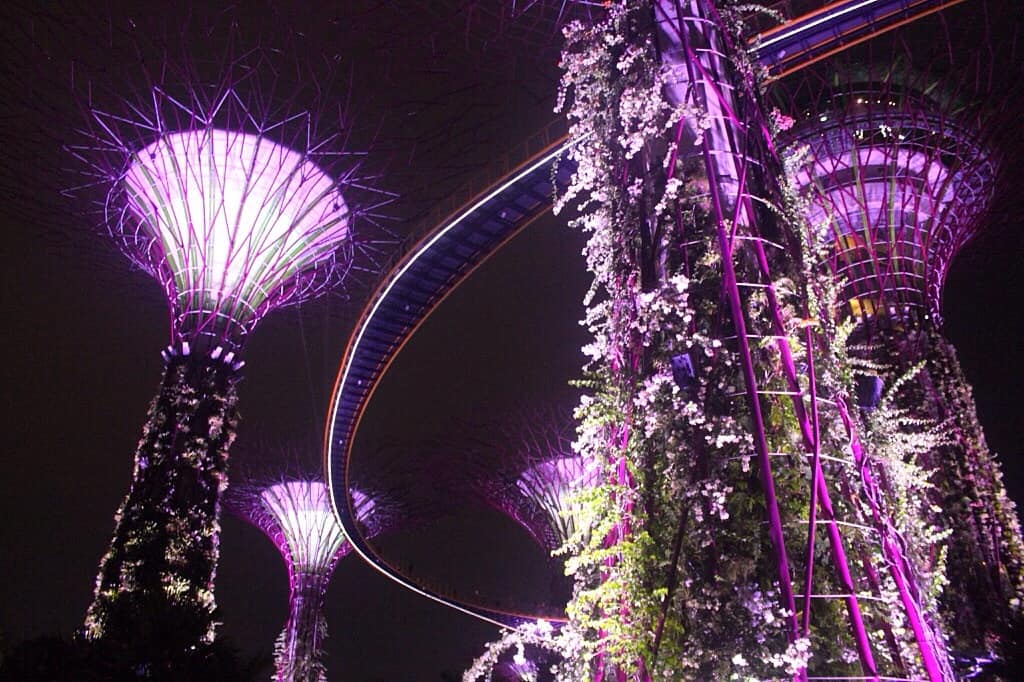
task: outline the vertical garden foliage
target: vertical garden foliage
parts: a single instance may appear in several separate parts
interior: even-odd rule
[[[585,385],[588,390],[576,415],[581,424],[578,448],[582,456],[602,469],[601,483],[585,492],[585,530],[570,540],[573,552],[566,569],[577,578],[569,616],[582,631],[594,666],[637,671],[649,657],[653,628],[664,587],[658,584],[654,517],[646,513],[655,504],[650,487],[659,464],[644,437],[645,421],[635,406],[652,360],[648,349],[651,332],[643,308],[651,308],[661,291],[661,243],[654,241],[663,226],[654,212],[654,186],[665,186],[664,172],[650,147],[671,126],[671,107],[660,97],[659,70],[641,3],[613,6],[605,20],[593,26],[569,25],[563,57],[563,95],[572,95],[572,134],[586,138],[574,154],[580,166],[563,204],[577,197],[582,215],[573,224],[589,234],[586,259],[594,280],[586,300],[586,325],[595,338],[583,351],[592,359]],[[685,297],[685,281],[677,280],[674,294]]]
[[[576,577],[576,590],[569,608],[570,626],[584,643],[580,654],[595,675],[611,670],[660,679],[726,679],[731,675],[780,674],[800,655],[787,649],[768,543],[763,527],[764,509],[753,453],[737,358],[727,339],[732,330],[721,305],[720,263],[707,201],[707,180],[698,164],[689,159],[696,141],[678,136],[681,128],[706,130],[705,114],[691,105],[674,107],[663,98],[662,66],[655,51],[651,5],[633,1],[612,6],[606,20],[594,26],[571,25],[567,31],[562,97],[580,145],[573,153],[580,168],[559,207],[575,202],[580,214],[573,224],[590,235],[585,254],[594,280],[587,298],[585,323],[594,339],[584,350],[590,360],[583,386],[586,392],[577,411],[580,455],[604,466],[604,484],[581,493],[589,516],[589,526],[567,544],[567,570]],[[788,482],[795,489],[803,484],[797,473]]]
[[[931,484],[926,492],[933,511],[932,522],[948,534],[946,585],[938,598],[953,650],[966,652],[993,651],[1012,658],[1024,628],[1024,545],[1014,502],[1007,497],[998,461],[988,448],[977,416],[972,394],[952,346],[932,323],[923,320],[913,327],[879,333],[876,343],[860,352],[875,359],[877,370],[889,381],[897,381],[901,391],[892,395],[892,408],[900,413],[904,426],[901,435],[905,438],[920,431],[919,424],[940,422],[943,438],[918,451],[916,463],[926,472]],[[915,363],[913,381],[898,380],[907,374],[910,363]]]
[[[147,650],[172,655],[177,641],[182,655],[196,643],[212,641],[216,624],[213,582],[218,556],[220,494],[226,485],[228,450],[236,432],[237,374],[230,364],[197,356],[172,356],[166,367],[159,393],[152,403],[136,454],[131,488],[115,517],[116,525],[111,548],[101,563],[94,600],[86,616],[85,637],[130,651],[144,659]]]
[[[949,442],[938,453],[939,500],[952,533],[952,543],[949,581],[951,587],[943,597],[946,617],[956,644],[965,649],[983,648],[996,651],[1005,657],[1021,659],[1020,647],[1024,644],[1024,543],[1015,504],[1007,495],[999,463],[989,450],[977,415],[971,389],[964,376],[954,349],[938,330],[928,326],[924,331],[927,347],[924,368],[940,413],[949,425]]]
[[[668,679],[766,678],[807,671],[819,674],[857,674],[861,669],[850,633],[850,617],[843,595],[855,594],[877,663],[895,674],[919,674],[921,660],[888,566],[895,548],[936,539],[919,491],[928,484],[906,473],[911,448],[880,450],[858,466],[850,448],[857,425],[846,407],[853,379],[844,347],[850,329],[836,320],[836,285],[822,266],[822,245],[812,240],[804,222],[805,207],[792,189],[760,198],[777,211],[779,243],[765,247],[774,279],[766,281],[750,247],[736,247],[734,261],[749,333],[791,580],[805,576],[811,474],[807,441],[791,393],[807,411],[811,361],[817,380],[821,466],[829,491],[833,516],[817,525],[812,574],[810,630],[788,638],[784,620],[795,615],[780,607],[779,577],[765,525],[764,490],[754,460],[753,424],[744,392],[732,320],[724,309],[722,272],[706,178],[694,154],[709,123],[706,113],[691,103],[672,108],[663,97],[662,67],[653,46],[649,3],[617,4],[602,25],[569,27],[562,88],[575,138],[584,140],[574,153],[580,168],[562,204],[575,201],[581,214],[574,224],[588,233],[587,262],[594,277],[584,321],[595,339],[584,350],[591,359],[578,412],[580,453],[605,467],[605,485],[584,493],[592,519],[588,530],[568,545],[567,569],[576,577],[576,592],[568,610],[595,676],[609,671]],[[917,584],[932,566],[907,552],[905,571],[922,611],[932,606]],[[785,380],[780,337],[798,369],[795,387]],[[740,77],[753,75],[744,54],[738,54],[734,65]],[[695,369],[692,377],[681,376],[673,362],[683,360]],[[843,523],[839,545],[830,545],[825,535]],[[851,573],[849,585],[839,578],[839,566]]]

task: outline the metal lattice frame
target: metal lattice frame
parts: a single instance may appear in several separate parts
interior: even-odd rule
[[[841,313],[857,320],[855,353],[868,356],[888,383],[917,367],[916,379],[902,391],[898,404],[917,418],[940,423],[950,441],[918,456],[917,463],[929,472],[935,526],[950,531],[945,573],[948,583],[940,598],[950,647],[961,660],[983,652],[979,660],[1014,654],[1014,623],[1020,620],[1022,545],[1018,520],[1005,491],[999,465],[985,444],[968,388],[950,344],[941,336],[943,287],[950,265],[967,242],[986,226],[1001,189],[1009,179],[1004,169],[1021,142],[1019,128],[1005,110],[1020,86],[993,65],[1015,63],[1016,47],[993,48],[991,19],[982,14],[968,25],[938,25],[948,32],[963,33],[996,52],[954,50],[921,55],[902,40],[881,41],[824,71],[814,70],[783,84],[776,97],[797,119],[787,137],[796,149],[806,150],[804,167],[794,178],[807,200],[807,226],[828,255],[824,264],[842,283]]]
[[[246,334],[272,309],[316,297],[343,278],[353,258],[353,213],[341,193],[347,184],[359,184],[353,155],[337,148],[345,143],[345,131],[322,133],[317,101],[296,103],[291,110],[269,107],[275,96],[277,71],[265,52],[256,50],[228,59],[212,84],[191,80],[200,77],[191,64],[175,69],[169,66],[151,81],[140,101],[117,99],[105,106],[93,92],[83,104],[89,121],[88,142],[67,145],[67,150],[81,165],[84,182],[68,191],[73,194],[92,196],[102,205],[108,230],[135,264],[160,282],[172,311],[172,345],[176,348],[201,346],[209,352],[237,352]],[[259,79],[269,72],[269,84]]]
[[[671,71],[670,94],[676,102],[690,102],[706,112],[712,123],[703,136],[698,152],[709,180],[711,213],[717,225],[717,247],[721,255],[723,292],[727,300],[741,366],[766,505],[769,534],[774,551],[782,605],[789,613],[788,630],[791,643],[808,634],[812,598],[840,599],[845,603],[848,621],[865,679],[875,679],[880,673],[860,604],[864,590],[878,580],[878,573],[888,572],[897,588],[906,621],[913,632],[926,673],[931,680],[952,679],[941,638],[923,612],[913,570],[884,507],[883,496],[856,435],[855,426],[840,395],[818,398],[813,356],[821,350],[808,325],[803,334],[785,329],[766,249],[774,247],[761,234],[762,218],[754,208],[760,201],[758,190],[767,180],[762,161],[768,157],[767,130],[752,98],[752,86],[734,70],[729,41],[714,4],[700,0],[681,2],[663,0],[657,4],[660,28],[668,46],[664,51]],[[786,548],[788,531],[783,525],[774,489],[773,454],[768,446],[765,404],[773,398],[761,390],[758,375],[766,360],[750,341],[774,339],[778,365],[789,388],[812,477],[806,527],[807,548],[802,577],[793,576],[794,559]],[[844,527],[834,514],[833,495],[849,495],[851,488],[842,478],[856,471],[865,498],[846,500],[874,529],[885,564],[877,567],[848,554]],[[844,424],[850,445],[845,466],[831,467],[822,462],[820,427],[826,409]],[[815,591],[815,540],[819,524],[825,526],[834,577],[843,588],[841,594],[821,595]],[[741,290],[751,287],[764,291],[768,304],[761,314],[745,307]],[[790,346],[806,351],[806,370],[798,371]]]
[[[867,82],[840,84],[846,90],[815,104],[813,109],[801,113],[792,138],[807,147],[806,168],[796,176],[796,182],[806,193],[810,203],[809,223],[821,231],[817,238],[832,245],[831,270],[845,283],[842,300],[854,316],[869,320],[880,316],[896,319],[939,318],[942,287],[952,258],[977,231],[994,193],[997,170],[995,159],[982,145],[983,131],[967,127],[950,111],[956,104],[922,94],[935,89],[937,84],[900,78],[897,68],[862,75]]]

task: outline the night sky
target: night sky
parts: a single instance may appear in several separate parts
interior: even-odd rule
[[[82,622],[99,561],[114,529],[112,517],[129,484],[132,453],[161,372],[160,350],[168,343],[167,311],[157,284],[129,268],[92,214],[67,210],[53,192],[74,182],[63,175],[59,146],[79,123],[67,86],[71,60],[85,58],[107,67],[108,89],[134,65],[117,61],[108,46],[130,15],[136,31],[183,22],[179,14],[159,9],[134,17],[123,6],[73,2],[50,6],[45,12],[28,5],[0,10],[2,70],[0,225],[4,235],[0,287],[4,473],[0,489],[0,629],[7,644],[46,633],[70,634]],[[350,83],[340,91],[382,157],[382,187],[406,196],[388,208],[395,234],[408,233],[418,214],[552,118],[557,37],[541,15],[528,15],[511,27],[495,12],[462,12],[460,3],[341,2],[315,10],[262,2],[239,24],[241,35],[268,35],[266,27],[301,33],[312,54],[342,54]],[[577,323],[587,282],[580,253],[583,237],[566,230],[563,218],[547,218],[534,224],[448,298],[398,357],[367,410],[355,453],[407,448],[412,461],[423,443],[444,438],[457,424],[481,422],[526,405],[574,400],[567,382],[578,375],[585,334]],[[960,352],[991,447],[1003,457],[1013,498],[1024,501],[1024,422],[1018,402],[1024,317],[1019,297],[1024,234],[1017,212],[1003,209],[991,230],[968,246],[951,273],[945,297],[946,332]],[[443,672],[460,673],[495,635],[495,628],[406,592],[349,556],[337,566],[328,601],[328,670],[332,680],[440,680]],[[345,341],[366,290],[354,283],[349,301],[340,296],[270,315],[248,341],[240,405],[242,421],[233,456],[267,458],[267,443],[319,437]],[[549,589],[548,563],[522,530],[495,513],[476,508],[380,540],[386,554],[435,582],[516,602]],[[226,635],[248,654],[269,650],[286,617],[287,580],[283,563],[261,532],[229,517],[224,521],[217,589]],[[190,26],[231,12],[193,8]],[[206,39],[196,38],[196,52],[215,50]]]

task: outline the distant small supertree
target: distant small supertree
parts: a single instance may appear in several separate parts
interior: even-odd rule
[[[142,79],[133,95],[130,74],[118,81],[114,94],[97,78],[80,97],[88,128],[82,141],[64,145],[84,180],[69,193],[101,208],[107,230],[134,264],[161,283],[170,311],[170,345],[163,351],[164,375],[137,449],[131,489],[117,513],[114,539],[101,565],[85,628],[85,637],[135,651],[164,651],[169,658],[212,640],[216,623],[213,582],[218,556],[220,494],[226,486],[228,450],[235,436],[237,391],[243,344],[258,322],[273,309],[313,298],[338,283],[353,265],[355,213],[341,191],[360,181],[345,149],[348,130],[334,107],[329,81],[290,61],[296,51],[238,47],[238,27],[231,25],[226,38],[203,26],[203,41],[226,46],[224,56],[210,64],[191,57],[194,46],[183,37],[183,56],[170,56],[163,45],[155,56],[138,44],[139,29],[125,40],[135,48]]]
[[[583,460],[571,449],[575,425],[569,412],[551,409],[525,413],[512,417],[491,433],[478,439],[477,445],[470,449],[467,469],[470,473],[470,488],[482,502],[507,515],[521,525],[542,548],[551,553],[563,546],[579,528],[576,518],[579,507],[577,496],[582,489],[599,481],[597,472],[586,467]]]
[[[277,548],[286,564],[289,578],[289,617],[275,644],[276,679],[282,682],[319,682],[326,679],[323,661],[327,627],[323,612],[327,589],[337,562],[352,550],[333,512],[329,490],[319,475],[312,473],[279,473],[275,475],[249,477],[232,485],[225,498],[229,510],[263,531]],[[371,492],[353,490],[352,495],[358,519],[364,526],[366,537],[372,537],[394,526],[398,519],[394,502],[384,492]]]

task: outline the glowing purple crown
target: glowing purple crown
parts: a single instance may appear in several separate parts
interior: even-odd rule
[[[996,168],[990,154],[978,141],[978,133],[965,128],[932,99],[913,92],[900,92],[890,85],[868,86],[832,99],[831,105],[809,113],[794,131],[794,138],[808,148],[806,163],[795,179],[808,198],[807,218],[820,239],[831,245],[831,267],[843,279],[842,303],[849,305],[851,314],[862,319],[914,317],[923,314],[939,317],[942,288],[951,260],[978,229],[980,216],[987,208],[994,191]]]
[[[135,261],[162,283],[173,307],[175,340],[199,341],[212,338],[210,345],[235,346],[270,309],[315,295],[326,271],[332,271],[338,249],[350,239],[349,211],[333,179],[305,156],[260,136],[211,127],[166,134],[133,155],[111,200],[123,194],[126,207],[118,212],[115,229]]]
[[[579,527],[578,519],[580,506],[575,500],[576,494],[582,489],[596,484],[598,480],[597,471],[586,467],[581,457],[570,455],[565,455],[539,462],[522,471],[514,483],[514,488],[502,490],[492,490],[489,494],[490,502],[508,514],[534,536],[537,542],[552,551],[563,545]]]

